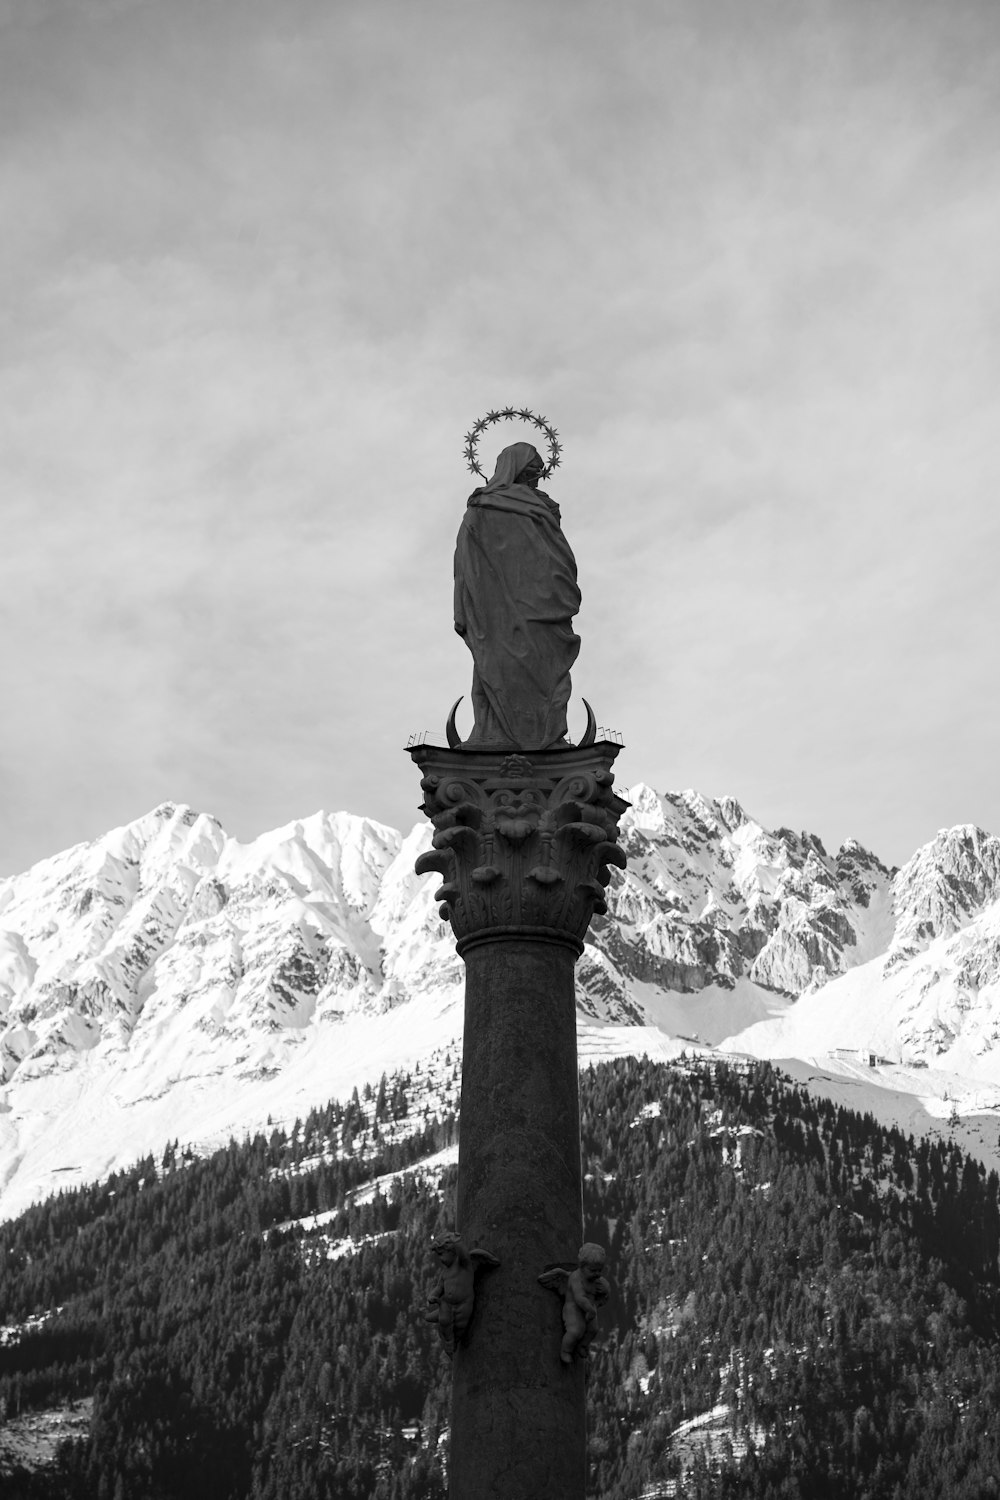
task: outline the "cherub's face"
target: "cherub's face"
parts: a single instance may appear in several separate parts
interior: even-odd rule
[[[457,1252],[454,1246],[449,1245],[445,1245],[436,1252],[444,1266],[449,1267],[454,1264],[457,1257]]]
[[[604,1265],[589,1262],[581,1266],[584,1281],[589,1286],[595,1286],[597,1282],[602,1276],[604,1269]]]

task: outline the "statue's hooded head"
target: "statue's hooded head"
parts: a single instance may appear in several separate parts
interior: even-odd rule
[[[503,449],[498,457],[494,474],[488,483],[480,493],[492,493],[498,490],[507,488],[514,484],[517,478],[534,459],[545,466],[537,450],[532,444],[525,442],[517,442]]]

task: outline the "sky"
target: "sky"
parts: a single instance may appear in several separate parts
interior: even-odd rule
[[[943,827],[971,821],[1000,834],[997,547],[1000,482],[1000,9],[990,0],[165,0],[0,0],[0,876],[174,800],[214,814],[241,840],[321,808],[350,810],[406,830],[418,817],[418,776],[403,748],[414,731],[440,742],[450,704],[471,689],[471,659],[451,624],[452,549],[472,481],[462,455],[464,433],[489,408],[523,404],[558,427],[564,462],[547,483],[577,559],[583,598],[569,732],[583,728],[582,694],[624,738],[618,781],[736,796],[761,823],[815,831],[830,850],[851,835],[896,865]],[[484,435],[483,468],[522,431],[509,424]]]

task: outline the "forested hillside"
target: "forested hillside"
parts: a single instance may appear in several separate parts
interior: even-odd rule
[[[622,1060],[582,1075],[586,1234],[609,1247],[613,1289],[588,1387],[593,1500],[801,1496],[805,1500],[977,1500],[999,1493],[1000,1316],[998,1179],[954,1148],[916,1142],[786,1085],[765,1063],[749,1069]],[[3,1496],[132,1500],[445,1500],[449,1362],[419,1313],[433,1270],[428,1244],[451,1222],[454,1167],[407,1171],[454,1142],[458,1122],[445,1106],[432,1113],[420,1077],[386,1079],[378,1090],[202,1160],[148,1159],[105,1183],[54,1198],[0,1228],[0,1323],[17,1330],[0,1349],[0,1408],[7,1420],[84,1395],[94,1396],[92,1430],[45,1470],[7,1472]]]

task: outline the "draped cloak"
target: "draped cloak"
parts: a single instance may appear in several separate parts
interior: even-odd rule
[[[474,667],[472,694],[476,726],[466,743],[470,748],[511,747],[528,751],[563,743],[567,730],[566,710],[570,694],[570,672],[581,644],[571,625],[581,603],[575,559],[561,529],[559,507],[546,494],[513,481],[537,452],[529,443],[515,443],[501,452],[492,481],[471,495],[456,543],[454,624],[472,652]]]

